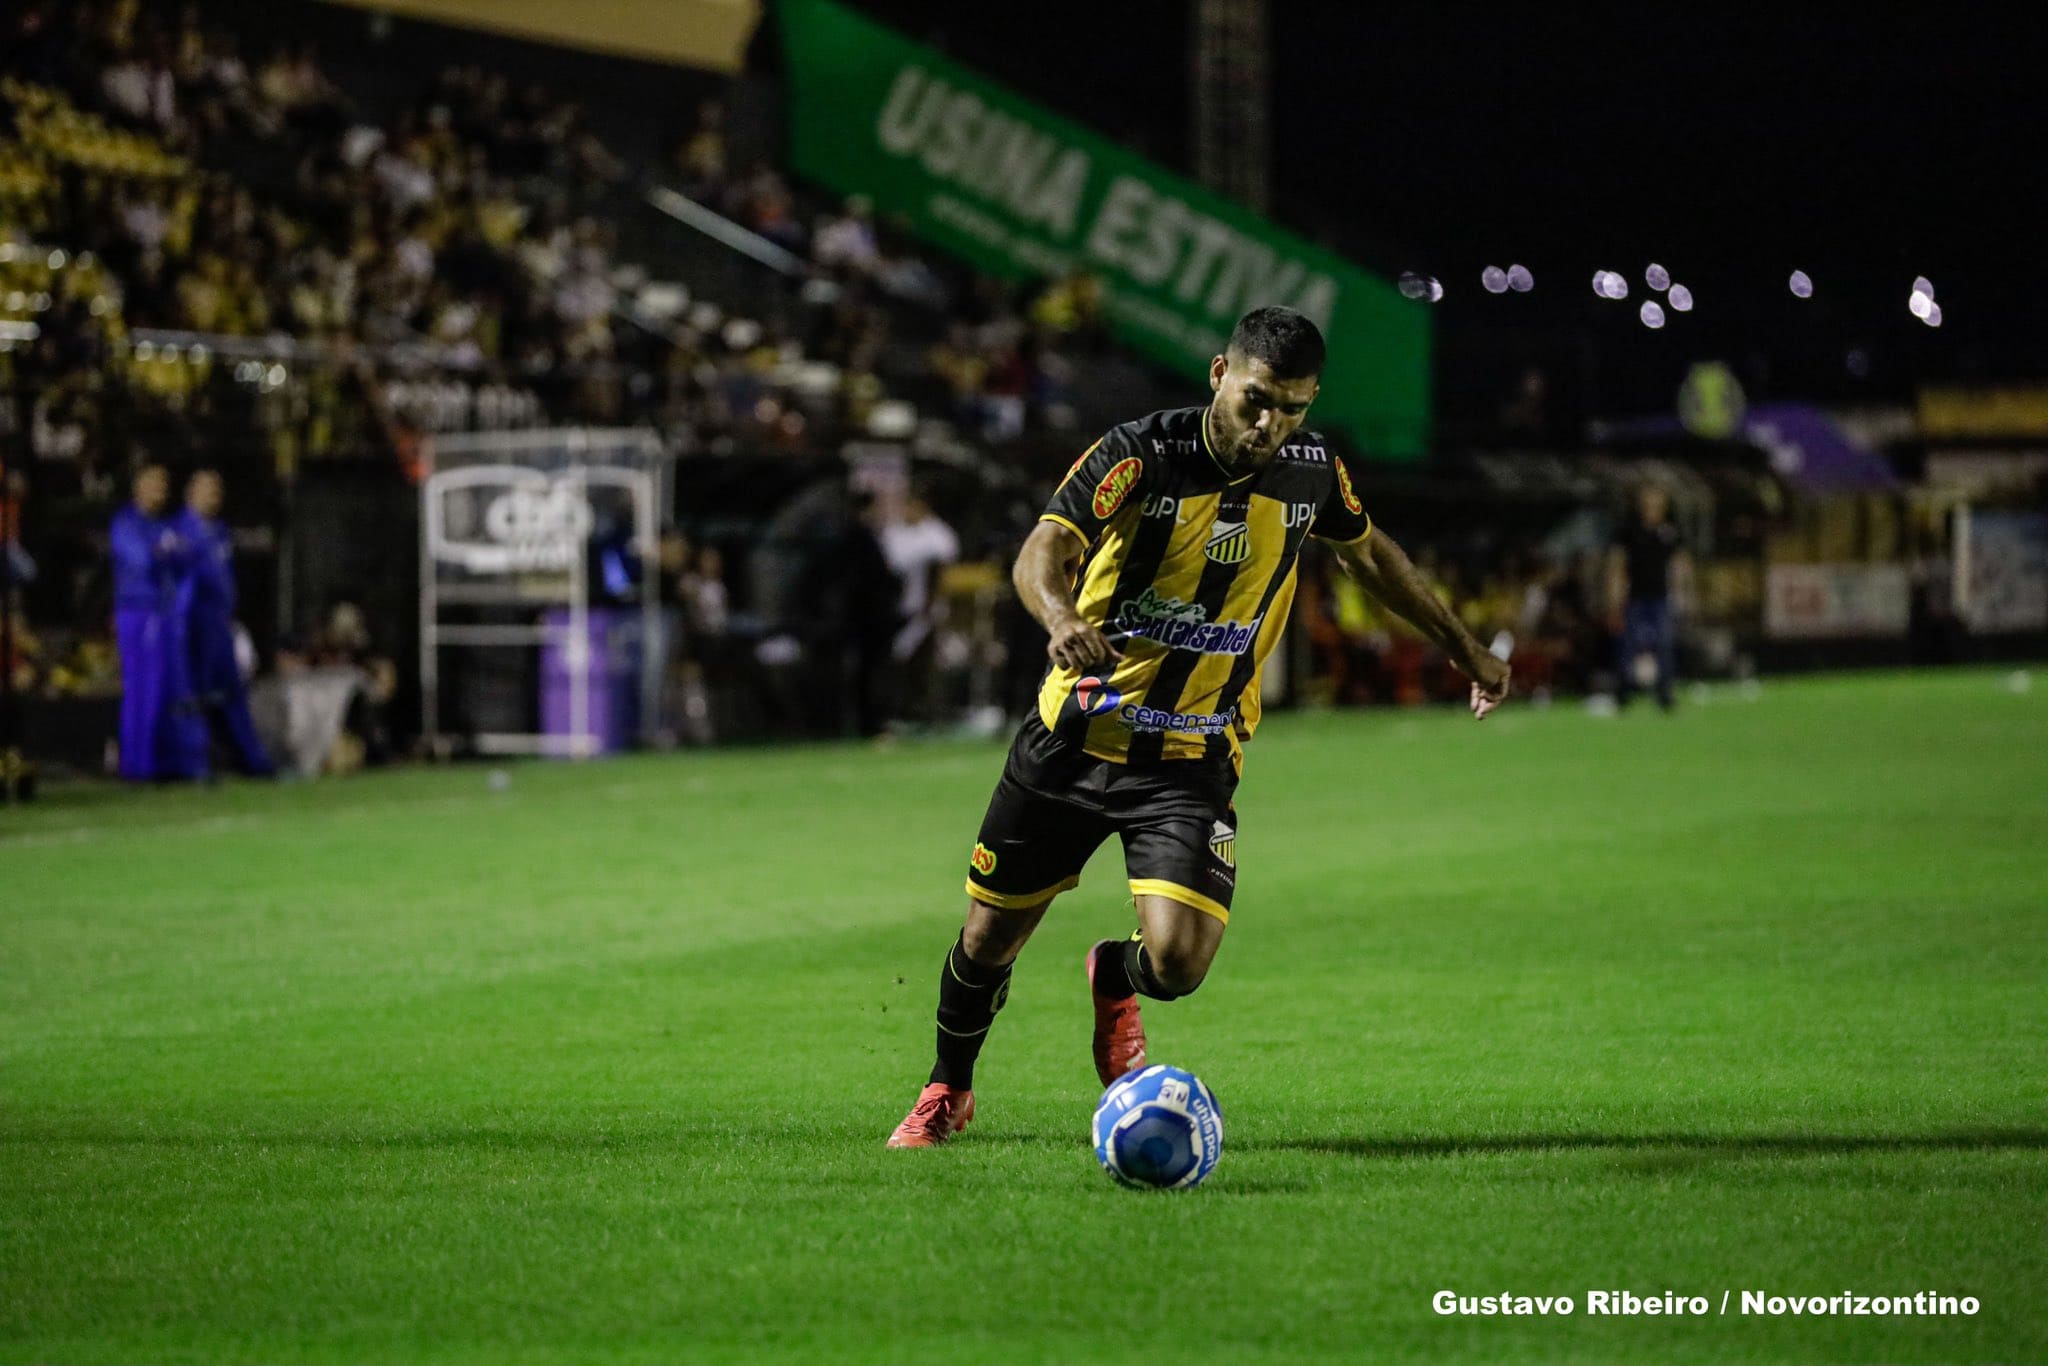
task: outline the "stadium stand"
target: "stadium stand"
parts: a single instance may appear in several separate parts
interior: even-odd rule
[[[756,83],[547,51],[496,36],[463,34],[459,49],[331,7],[217,0],[164,11],[126,0],[29,1],[0,30],[0,388],[26,459],[11,475],[31,578],[21,596],[39,644],[22,682],[40,696],[109,691],[104,524],[143,457],[224,471],[260,657],[301,654],[340,605],[356,609],[387,655],[403,661],[415,626],[412,486],[433,435],[571,424],[648,425],[684,464],[678,565],[716,564],[730,607],[719,707],[746,729],[749,645],[783,632],[792,595],[754,542],[798,489],[844,484],[866,441],[902,449],[974,565],[1004,562],[1053,479],[1095,430],[1140,411],[1189,401],[1190,389],[1105,340],[1095,282],[1083,273],[1022,288],[986,278],[919,247],[857,195],[842,201],[795,182],[777,165],[771,94]],[[1646,472],[1665,481],[1703,558],[1688,647],[1694,674],[1746,671],[1761,648],[1764,528],[1786,496],[1764,453],[1667,433],[1589,456],[1563,445],[1543,372],[1531,368],[1499,412],[1440,452],[1427,473],[1360,466],[1367,498],[1399,508],[1405,538],[1466,603],[1474,630],[1515,635],[1521,676],[1540,694],[1610,687],[1612,650],[1598,570],[1612,515]],[[1291,688],[1305,700],[1413,702],[1456,694],[1456,674],[1422,642],[1376,619],[1363,595],[1311,558]],[[1038,667],[1028,624],[999,600],[988,657],[1008,660],[993,695],[1014,710]],[[1947,535],[1939,510],[1920,509],[1899,555],[1938,556]],[[831,556],[840,541],[816,535],[797,558]],[[987,597],[985,570],[956,580]]]

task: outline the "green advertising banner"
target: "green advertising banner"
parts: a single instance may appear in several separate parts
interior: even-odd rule
[[[1203,377],[1238,316],[1251,307],[1285,303],[1318,321],[1331,353],[1311,424],[1342,429],[1368,455],[1406,460],[1423,454],[1428,429],[1430,324],[1425,306],[1405,299],[1387,282],[830,0],[784,0],[779,9],[788,61],[789,112],[795,170],[844,193],[868,194],[882,214],[903,217],[923,236],[997,277],[1058,277],[1082,269],[1101,279],[1104,316],[1117,337],[1192,377]]]

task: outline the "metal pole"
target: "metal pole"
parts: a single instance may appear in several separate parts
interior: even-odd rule
[[[590,733],[589,672],[595,662],[590,640],[588,563],[592,526],[586,517],[586,527],[575,540],[571,561],[570,637],[564,655],[570,669],[571,754],[579,760],[593,753],[593,738]],[[588,508],[588,484],[582,477],[584,466],[572,465],[566,473],[584,507]],[[574,460],[582,451],[573,436],[570,443]]]
[[[18,438],[18,463],[0,462],[0,492],[0,803],[10,802],[20,795],[26,771],[21,753],[14,676],[15,666],[14,581],[11,547],[20,529],[14,523],[9,485],[13,469],[27,470],[31,456],[31,416],[27,401],[26,383],[19,364],[9,364],[13,380],[13,429]]]
[[[661,680],[667,641],[659,639],[659,591],[660,573],[658,536],[655,528],[654,473],[644,468],[638,472],[633,487],[635,506],[635,540],[641,572],[640,693],[639,737],[642,747],[651,747],[656,736]],[[662,647],[662,657],[657,658],[657,643]]]
[[[422,740],[430,757],[440,757],[438,650],[439,646],[439,605],[437,568],[432,551],[436,519],[438,515],[439,481],[430,444],[426,453],[426,468],[421,484],[421,505],[419,521],[419,563],[420,663]]]
[[[14,584],[12,546],[17,531],[12,514],[13,505],[9,485],[13,475],[10,471],[0,474],[0,804],[13,800],[23,771],[23,762],[19,747],[14,673],[15,669]]]

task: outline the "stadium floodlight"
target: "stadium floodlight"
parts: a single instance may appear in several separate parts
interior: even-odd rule
[[[1670,286],[1671,278],[1667,269],[1660,264],[1652,263],[1648,267],[1645,273],[1645,282],[1651,290],[1662,291]]]
[[[1788,286],[1794,296],[1803,299],[1810,298],[1813,293],[1813,283],[1809,275],[1802,270],[1795,269],[1790,275]]]
[[[1533,289],[1534,281],[1532,272],[1525,266],[1512,263],[1507,272],[1507,282],[1510,288],[1516,292],[1526,293]]]
[[[1655,300],[1645,300],[1640,307],[1639,314],[1640,319],[1645,326],[1652,329],[1662,328],[1665,324],[1666,316],[1662,307]]]
[[[1674,283],[1669,286],[1668,299],[1671,309],[1680,312],[1690,312],[1693,306],[1693,297],[1688,287],[1679,283]]]
[[[1412,271],[1402,272],[1398,280],[1398,288],[1405,297],[1418,301],[1435,302],[1443,297],[1443,288],[1435,278]]]
[[[1509,288],[1508,273],[1497,266],[1488,264],[1482,271],[1481,282],[1484,289],[1490,294],[1501,294]]]

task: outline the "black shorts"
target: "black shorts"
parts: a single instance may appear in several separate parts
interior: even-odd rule
[[[1131,894],[1162,896],[1195,907],[1227,923],[1234,886],[1236,818],[1232,801],[1238,777],[1228,760],[1177,760],[1137,768],[1092,756],[1055,738],[1034,713],[1019,730],[988,808],[970,862],[966,891],[976,900],[1001,908],[1031,907],[1078,885],[1080,871],[1098,846],[1113,832],[1122,838]]]

